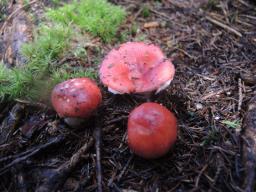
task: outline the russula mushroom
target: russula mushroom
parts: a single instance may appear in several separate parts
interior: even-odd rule
[[[131,150],[137,155],[147,159],[152,159],[160,157],[166,154],[175,142],[177,137],[177,122],[176,118],[173,113],[163,106],[159,104],[151,102],[147,102],[139,106],[132,111],[129,116],[128,121],[128,144]]]
[[[87,118],[91,116],[92,114],[97,108],[101,102],[102,98],[101,92],[100,90],[94,81],[88,78],[74,78],[60,83],[55,86],[52,92],[51,97],[52,104],[59,116],[64,118],[66,123],[73,127],[77,126]]]
[[[133,93],[149,93],[155,91],[157,93],[168,86],[172,80],[175,74],[175,70],[174,66],[170,60],[168,60],[160,49],[160,48],[152,44],[146,44],[142,42],[128,42],[121,45],[118,49],[114,49],[106,56],[101,65],[99,70],[100,78],[104,85],[107,86],[109,91],[116,94]]]

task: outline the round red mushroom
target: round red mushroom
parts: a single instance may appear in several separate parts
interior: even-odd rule
[[[177,137],[177,122],[176,118],[173,113],[163,106],[153,102],[149,102],[141,105],[134,109],[130,114],[128,120],[128,144],[131,150],[136,154],[144,158],[151,159],[157,158],[162,156],[166,154],[175,142]]]
[[[108,87],[109,91],[116,93],[122,94],[127,93],[146,93],[154,91],[158,92],[168,86],[172,80],[175,74],[175,70],[174,66],[170,60],[166,59],[160,48],[154,45],[150,44],[146,44],[142,42],[128,42],[121,45],[118,49],[114,49],[106,56],[101,65],[99,70],[100,78],[104,85]]]
[[[89,117],[97,108],[102,101],[102,97],[101,92],[95,82],[88,78],[74,78],[61,83],[56,85],[52,92],[51,98],[52,104],[54,108],[60,117],[69,118],[78,118],[83,119]]]

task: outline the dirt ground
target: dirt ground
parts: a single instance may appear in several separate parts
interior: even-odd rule
[[[139,1],[133,0],[112,0],[113,3],[124,6],[128,12],[128,17],[118,33],[135,26],[137,27],[129,37],[128,41],[136,41],[141,40],[159,45],[163,51],[173,62],[176,68],[176,73],[173,81],[167,89],[152,97],[152,101],[159,102],[175,113],[179,124],[179,132],[176,144],[166,156],[156,160],[145,160],[134,155],[130,151],[126,142],[126,125],[129,112],[136,106],[146,101],[143,97],[135,95],[112,95],[99,83],[102,87],[104,97],[102,106],[95,117],[87,122],[83,129],[70,129],[49,107],[34,103],[19,102],[3,103],[0,108],[0,118],[1,126],[18,126],[17,130],[8,141],[0,145],[0,191],[34,191],[53,175],[53,183],[60,181],[56,188],[60,191],[97,191],[97,169],[96,150],[94,146],[93,132],[97,128],[102,129],[101,158],[103,191],[121,191],[125,192],[142,191],[178,191],[243,191],[244,169],[242,162],[241,133],[242,123],[248,101],[256,94],[256,6],[255,1],[236,0],[186,0]],[[71,158],[85,143],[85,153],[77,165],[63,177],[56,176],[56,172],[62,173],[66,171]],[[110,45],[102,44],[102,49],[105,54],[118,45]],[[12,119],[7,119],[11,112],[16,116]]]

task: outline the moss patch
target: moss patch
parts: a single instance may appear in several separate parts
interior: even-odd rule
[[[119,26],[125,17],[125,13],[124,10],[117,6],[111,4],[104,0],[99,0],[95,1],[89,0],[84,0],[80,1],[75,1],[71,4],[66,4],[62,7],[56,9],[50,9],[46,14],[48,19],[39,26],[35,32],[34,41],[24,45],[22,51],[23,56],[26,58],[27,62],[25,67],[8,69],[2,64],[0,64],[0,99],[6,98],[10,99],[21,98],[37,100],[47,99],[52,88],[55,84],[70,78],[79,77],[85,77],[96,78],[95,66],[87,67],[86,68],[81,66],[71,67],[67,62],[60,65],[58,64],[60,60],[71,54],[73,57],[85,59],[86,55],[86,49],[82,46],[74,49],[73,42],[80,43],[81,39],[77,40],[76,37],[79,38],[84,37],[84,41],[90,41],[83,32],[88,31],[93,35],[101,37],[105,42],[110,41],[114,38],[116,32]],[[95,60],[91,63],[97,63]]]
[[[125,13],[124,9],[109,3],[105,0],[82,0],[80,1],[76,1],[72,4],[67,4],[59,8],[54,10],[52,9],[48,10],[47,15],[49,19],[55,22],[58,22],[62,24],[68,25],[72,23],[76,25],[83,30],[90,32],[92,35],[101,37],[104,41],[108,42],[114,37],[119,26],[125,18]]]

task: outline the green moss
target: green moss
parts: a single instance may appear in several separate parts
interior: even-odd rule
[[[62,26],[63,25],[53,25],[51,26],[44,25],[40,26],[35,34],[35,38],[33,42],[23,45],[22,49],[22,53],[26,58],[28,60],[27,64],[27,68],[36,73],[40,73],[48,68],[48,70],[51,70],[51,66],[49,66],[49,64],[56,62],[65,51],[69,48],[69,44],[71,39],[72,32],[71,32],[70,28]]]
[[[86,59],[87,53],[81,42],[90,42],[83,32],[86,31],[91,32],[93,35],[101,37],[105,41],[109,41],[114,37],[118,27],[126,16],[124,10],[117,6],[111,4],[104,0],[82,0],[80,1],[75,1],[71,4],[66,4],[62,7],[55,9],[57,10],[52,9],[47,12],[48,21],[44,22],[38,27],[34,33],[34,40],[27,44],[23,45],[22,49],[22,53],[26,60],[26,64],[24,67],[7,69],[4,65],[0,63],[0,99],[6,98],[10,99],[21,98],[25,99],[42,100],[48,99],[53,86],[60,82],[71,78],[80,77],[85,77],[96,78],[96,72],[94,68],[86,68],[78,66],[72,67],[65,63],[59,66],[58,62],[69,55],[77,58]],[[97,64],[97,57],[92,62],[93,64]]]
[[[51,25],[53,26],[41,25],[35,33],[35,37],[33,42],[23,45],[22,52],[23,56],[26,58],[27,62],[25,66],[20,68],[13,67],[15,68],[8,69],[2,64],[0,64],[0,98],[2,99],[7,95],[9,99],[22,98],[29,99],[38,100],[42,99],[42,94],[45,99],[50,91],[56,83],[63,81],[67,79],[75,77],[88,76],[92,78],[96,76],[91,74],[96,72],[86,69],[81,69],[78,71],[69,67],[69,69],[66,65],[62,65],[60,68],[56,65],[60,59],[65,54],[69,51],[72,34],[70,28],[65,27],[61,25]]]
[[[91,33],[92,35],[101,37],[105,41],[107,42],[114,38],[117,30],[119,26],[123,21],[125,17],[125,13],[124,9],[109,3],[105,0],[82,0],[80,1],[75,1],[71,4],[66,4],[62,7],[55,10],[52,9],[48,10],[47,15],[50,20],[61,23],[67,25],[71,23],[76,25],[83,30]]]
[[[145,19],[146,18],[150,16],[150,11],[148,5],[144,5],[142,8],[142,15]]]

